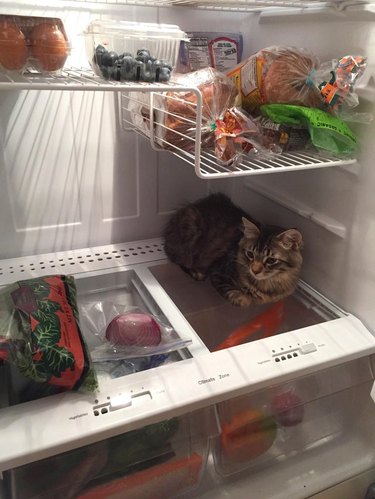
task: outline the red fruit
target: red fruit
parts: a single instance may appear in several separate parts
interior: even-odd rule
[[[142,346],[154,346],[159,344],[161,340],[161,332],[158,323],[150,315],[143,313],[128,312],[130,313],[121,314],[117,316],[111,321],[106,330],[106,338],[114,345],[124,345],[129,346],[133,345]]]
[[[18,70],[22,69],[26,62],[28,55],[28,51],[24,34],[22,32],[14,23],[7,21],[2,21],[0,24],[0,63],[6,70]]]
[[[272,416],[276,419],[278,423],[284,426],[293,426],[298,424],[302,422],[304,415],[304,407],[302,401],[299,396],[290,390],[283,393],[278,394],[273,398],[272,403]]]

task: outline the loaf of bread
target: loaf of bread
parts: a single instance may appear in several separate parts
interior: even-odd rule
[[[276,50],[266,49],[262,51],[263,55],[267,60],[267,64],[264,67],[264,71],[260,89],[262,103],[279,103],[299,105],[310,107],[322,107],[323,103],[322,99],[313,82],[314,73],[318,69],[319,61],[315,57],[300,50],[288,47],[278,47]]]
[[[251,56],[229,72],[228,76],[235,81],[240,95],[242,107],[248,112],[253,114],[257,112],[261,104],[278,103],[299,105],[323,108],[323,102],[315,80],[315,73],[319,67],[319,59],[303,50],[292,47],[274,46],[264,49]]]
[[[156,144],[164,149],[175,151],[181,150],[189,152],[194,151],[197,116],[197,98],[196,93],[190,90],[163,92],[154,95],[154,132]],[[172,78],[172,83],[176,85],[198,89],[202,96],[202,124],[201,147],[213,147],[215,138],[212,127],[216,120],[221,118],[227,109],[234,106],[237,95],[236,87],[228,77],[212,68],[206,68],[191,73],[183,74],[175,74]],[[129,109],[133,122],[137,128],[142,130],[146,135],[150,136],[150,99],[149,94],[137,94],[137,100],[130,100]]]

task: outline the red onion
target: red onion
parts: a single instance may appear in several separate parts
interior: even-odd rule
[[[161,340],[161,332],[158,323],[150,315],[143,313],[128,312],[117,316],[108,324],[106,331],[106,338],[114,345],[122,345],[129,346],[133,345],[140,346],[154,346],[159,344]]]

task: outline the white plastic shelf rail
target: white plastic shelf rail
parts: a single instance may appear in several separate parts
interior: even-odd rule
[[[121,94],[119,101],[120,109],[121,124],[124,129],[132,129],[148,137],[153,147],[158,150],[167,150],[194,167],[197,176],[204,179],[209,179],[311,169],[346,165],[355,163],[355,159],[338,159],[322,153],[312,153],[308,152],[283,154],[265,158],[244,156],[241,164],[234,167],[219,165],[214,154],[206,151],[201,152],[202,120],[202,96],[197,88],[157,83],[141,83],[107,81],[97,77],[90,69],[79,69],[73,68],[62,71],[59,75],[43,76],[37,73],[20,75],[0,74],[0,90],[53,90],[88,91],[115,91]],[[177,118],[190,123],[193,133],[189,136],[170,130],[192,144],[189,152],[165,140],[161,137],[154,137],[155,127],[166,128],[160,117],[168,112],[160,108],[160,98],[158,98],[158,106],[154,105],[155,96],[180,100],[176,97],[176,93],[188,91],[194,93],[196,100],[196,121],[178,115]],[[144,122],[148,122],[147,126],[142,127],[139,120],[134,119],[137,113],[133,105],[138,103],[145,104],[138,99],[145,94],[149,94],[149,117],[145,117],[138,112],[138,117]],[[166,97],[166,92],[173,92],[174,97]],[[132,111],[129,111],[129,103],[133,103]]]
[[[91,69],[83,68],[67,68],[60,72],[62,73],[43,75],[37,72],[33,73],[18,74],[4,73],[0,72],[0,90],[64,90],[75,91],[79,90],[84,91],[118,91],[122,90],[133,91],[144,91],[149,92],[157,90],[168,90],[175,88],[169,84],[138,82],[140,83],[128,82],[120,82],[108,80],[104,80],[95,75]]]
[[[0,282],[2,286],[19,280],[23,280],[51,274],[72,274],[96,272],[154,261],[166,259],[162,240],[158,238],[144,240],[80,249],[6,259],[0,260]]]
[[[321,7],[329,6],[337,4],[341,2],[327,2],[316,0],[308,1],[310,0],[244,0],[240,1],[230,0],[172,0],[172,4],[176,5],[194,7],[200,9],[232,11],[248,11],[261,10],[274,7],[289,8],[296,8]]]
[[[72,0],[75,2],[85,4],[104,4],[112,6],[133,5],[159,7],[183,6],[192,8],[203,9],[231,11],[253,11],[276,7],[285,8],[301,8],[332,7],[342,11],[348,5],[354,5],[358,4],[371,3],[371,1],[367,2],[360,0],[353,0],[349,1],[343,0],[333,0],[329,1],[315,0]]]
[[[162,238],[151,238],[153,239],[142,240],[64,251],[5,259],[0,260],[0,281],[2,286],[13,283],[17,281],[30,279],[47,275],[65,274],[63,275],[89,274],[96,275],[100,273],[132,266],[147,264],[158,264],[168,260],[164,250],[164,244]],[[342,310],[300,279],[298,288],[299,299],[328,320],[343,316]]]

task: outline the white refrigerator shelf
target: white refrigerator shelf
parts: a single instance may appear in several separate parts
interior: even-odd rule
[[[153,265],[160,265],[165,256],[158,240],[144,241],[91,249],[33,257],[33,270],[22,271],[28,263],[27,257],[0,261],[0,267],[7,272],[1,282],[36,276],[62,272],[75,274],[79,296],[104,296],[111,298],[124,290],[130,272],[132,280],[139,280],[142,288],[182,337],[190,337],[192,342],[188,349],[191,355],[183,355],[179,361],[114,379],[100,380],[100,391],[92,394],[68,392],[0,409],[2,422],[0,433],[2,443],[0,453],[0,472],[9,469],[159,421],[265,388],[375,353],[375,339],[358,319],[342,311],[304,283],[300,284],[301,292],[312,308],[320,308],[321,323],[293,330],[261,340],[210,353],[152,272]],[[42,261],[59,261],[60,267],[46,268]],[[105,260],[105,255],[119,256],[116,251],[126,250],[120,259]],[[83,257],[86,253],[89,260],[95,261],[85,264]],[[156,252],[143,251],[156,248]],[[106,410],[100,411],[104,403]]]
[[[244,155],[241,164],[234,166],[223,166],[218,163],[214,154],[201,149],[202,135],[202,97],[199,89],[172,84],[120,82],[103,80],[88,69],[73,68],[64,70],[61,74],[45,76],[37,73],[33,74],[10,74],[0,73],[0,90],[48,90],[71,91],[112,91],[119,95],[119,99],[121,127],[127,130],[133,130],[147,137],[150,141],[153,148],[157,150],[167,151],[175,155],[194,168],[196,175],[203,179],[212,179],[255,175],[349,165],[357,161],[353,158],[338,158],[323,152],[296,152],[264,157]],[[175,115],[159,108],[164,99],[176,99],[176,94],[188,91],[194,94],[196,101],[196,117],[194,121],[179,115],[177,120],[184,121],[191,125],[189,134],[181,133],[165,126],[164,119],[167,115],[171,118]],[[169,137],[176,138],[186,144],[190,144],[189,152],[162,137],[164,131],[168,132]],[[142,109],[146,109],[147,105],[149,110],[148,116],[142,114]],[[174,96],[166,96],[168,92],[173,92]],[[190,101],[189,106],[195,105]]]

